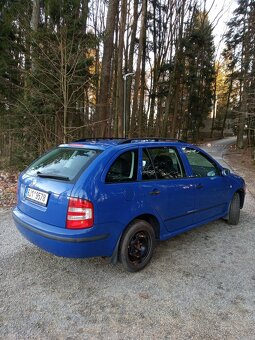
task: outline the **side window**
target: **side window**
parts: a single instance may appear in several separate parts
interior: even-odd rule
[[[164,147],[160,148],[149,148],[143,152],[143,179],[175,179],[183,177],[183,169],[180,162],[177,152],[174,148]]]
[[[209,159],[199,151],[194,149],[188,148],[183,148],[183,150],[187,157],[190,165],[192,169],[193,175],[195,177],[210,177],[217,176],[219,175],[219,171],[218,167],[214,164],[214,162]]]
[[[106,177],[106,183],[116,183],[125,182],[136,181],[137,179],[137,171],[138,155],[138,151],[136,150],[131,150],[133,151],[129,151],[122,154],[114,161],[109,170]]]

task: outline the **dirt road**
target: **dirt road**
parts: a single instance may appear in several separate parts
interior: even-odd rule
[[[238,226],[232,227],[220,220],[161,243],[156,249],[152,262],[144,271],[135,274],[125,273],[120,265],[114,266],[100,258],[76,260],[59,258],[44,252],[29,243],[19,235],[12,222],[10,210],[0,210],[0,339],[7,339],[127,339],[255,339],[255,211],[254,207],[255,201],[248,192],[244,209],[241,214],[241,220]]]

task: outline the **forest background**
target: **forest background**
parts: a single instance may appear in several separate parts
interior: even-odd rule
[[[238,147],[243,148],[246,129],[254,124],[255,102],[255,0],[238,0],[232,17],[228,23],[227,30],[222,37],[225,46],[220,56],[214,41],[214,29],[222,18],[220,11],[211,22],[209,14],[216,0],[208,7],[207,0],[31,0],[0,0],[0,168],[23,168],[37,156],[46,150],[59,144],[82,138],[109,137],[123,137],[125,129],[129,138],[154,136],[176,138],[197,142],[206,119],[211,116],[211,129],[208,137],[223,137],[227,119],[233,118],[233,132],[238,134]],[[252,132],[248,139],[250,143],[254,144]]]

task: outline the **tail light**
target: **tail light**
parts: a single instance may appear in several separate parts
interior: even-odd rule
[[[93,226],[94,222],[94,208],[92,202],[78,198],[69,198],[69,202],[67,214],[66,227],[68,229],[78,229],[89,228]]]

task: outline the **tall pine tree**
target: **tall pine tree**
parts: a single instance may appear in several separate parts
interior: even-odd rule
[[[229,65],[229,71],[232,75],[232,82],[238,83],[239,89],[239,102],[235,112],[237,114],[238,122],[238,138],[237,143],[239,148],[244,147],[244,140],[243,140],[245,121],[248,115],[254,113],[255,107],[254,99],[255,89],[255,0],[238,0],[238,6],[234,12],[234,17],[228,22],[228,31],[225,38],[227,47],[224,53],[226,55],[231,59]]]
[[[212,26],[208,19],[208,14],[195,9],[194,13],[194,17],[190,27],[188,28],[183,42],[184,46],[185,61],[184,76],[184,80],[186,84],[187,109],[186,118],[187,129],[191,132],[193,141],[196,141],[199,135],[199,129],[203,126],[203,122],[208,116],[212,109],[213,87],[213,83],[215,75],[214,62],[214,44],[212,30]]]

